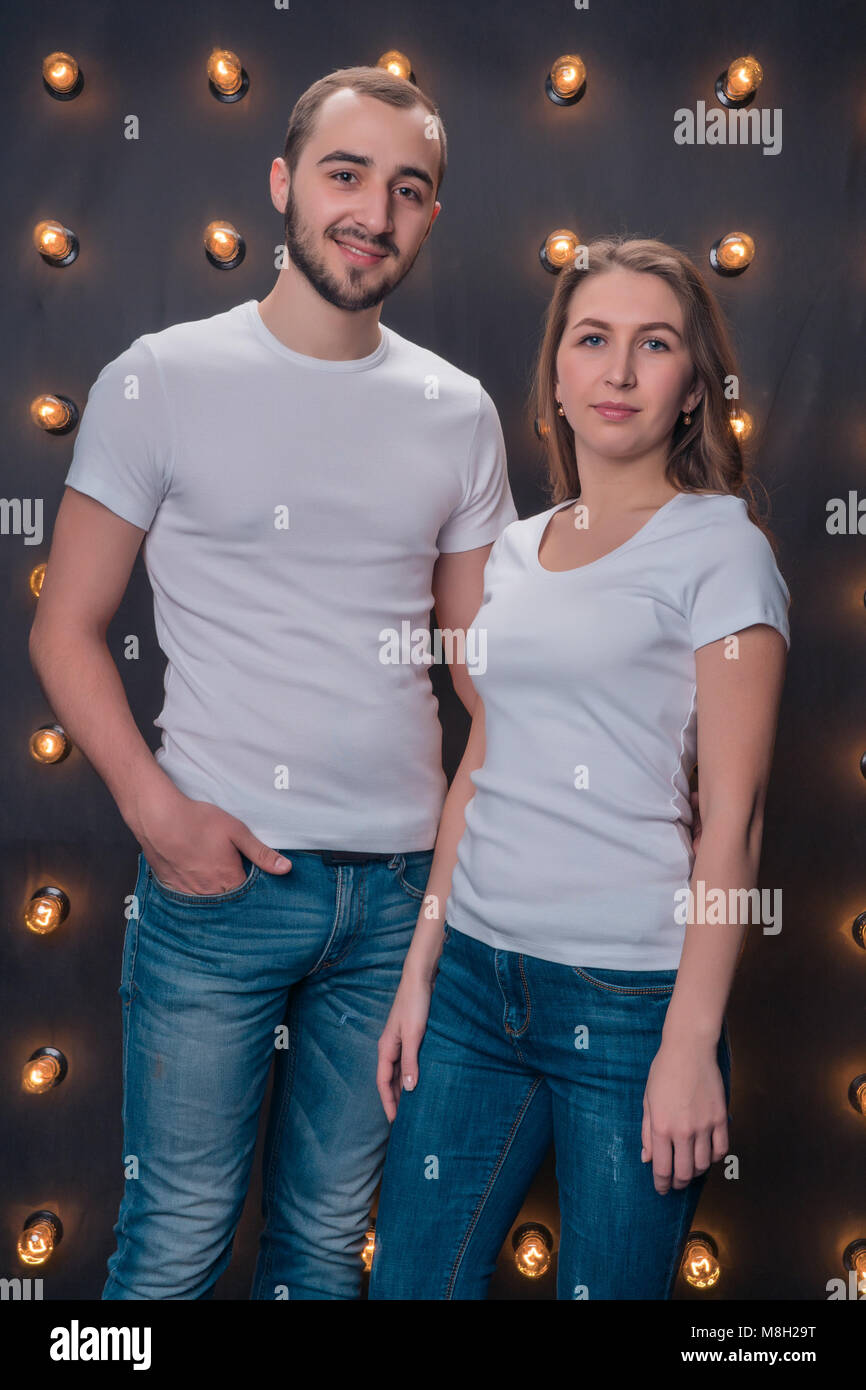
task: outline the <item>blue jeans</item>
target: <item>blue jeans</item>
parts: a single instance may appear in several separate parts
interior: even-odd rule
[[[246,880],[228,893],[200,896],[179,892],[161,885],[141,853],[135,891],[139,916],[129,916],[124,939],[120,992],[123,1018],[123,1159],[127,1175],[102,1299],[205,1299],[228,1264],[249,1181],[260,1113],[272,1059],[276,1066],[264,1155],[263,1212],[265,1222],[251,1295],[255,1299],[359,1299],[363,1244],[391,1127],[376,1089],[377,1043],[390,1011],[426,886],[434,851],[416,851],[361,863],[328,863],[315,852],[283,849],[294,865],[285,875],[267,874],[244,857]]]
[[[445,941],[434,986],[427,1029],[419,1050],[417,1088],[401,1094],[388,1149],[377,1216],[369,1299],[484,1299],[497,1258],[551,1142],[555,1145],[561,1224],[556,1283],[558,1299],[648,1300],[669,1298],[706,1174],[662,1195],[655,1190],[651,1162],[640,1161],[644,1089],[676,978],[676,970],[630,971],[573,967],[491,947],[445,924]],[[729,1105],[731,1056],[725,1019],[716,1054]]]

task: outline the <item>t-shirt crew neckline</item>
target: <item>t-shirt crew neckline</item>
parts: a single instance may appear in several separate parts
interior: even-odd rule
[[[542,514],[540,528],[536,535],[533,550],[533,557],[536,570],[555,579],[561,576],[571,576],[593,569],[607,561],[620,555],[640,540],[650,528],[654,526],[662,515],[675,505],[685,493],[680,491],[654,512],[652,516],[627,540],[593,561],[563,570],[549,570],[541,563],[539,554],[541,545],[547,526],[556,512],[566,509],[579,501],[579,497],[575,497],[563,504],[557,506]]]
[[[351,372],[367,370],[378,365],[387,355],[389,343],[389,330],[380,323],[380,342],[371,354],[357,359],[339,360],[324,359],[296,352],[280,341],[266,325],[260,315],[257,301],[253,298],[243,303],[240,307],[246,314],[248,323],[258,339],[272,351],[299,366],[323,372]]]

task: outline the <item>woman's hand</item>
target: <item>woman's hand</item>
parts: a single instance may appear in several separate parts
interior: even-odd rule
[[[403,973],[386,1025],[378,1042],[377,1088],[389,1122],[395,1119],[401,1091],[414,1089],[418,1078],[418,1051],[426,1029],[433,984],[422,976]]]
[[[717,1044],[683,1045],[663,1042],[650,1067],[643,1100],[642,1161],[652,1161],[655,1186],[659,1193],[681,1188],[726,1155],[728,1143],[727,1103],[723,1080],[716,1059]]]

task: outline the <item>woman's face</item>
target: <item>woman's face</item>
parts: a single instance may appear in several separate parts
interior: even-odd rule
[[[574,432],[577,457],[588,450],[602,457],[639,457],[669,441],[680,411],[692,409],[703,392],[699,383],[690,392],[695,370],[683,340],[684,324],[679,300],[665,281],[654,274],[618,269],[585,277],[572,294],[556,359],[556,395]],[[605,401],[629,408],[618,413],[604,410]]]

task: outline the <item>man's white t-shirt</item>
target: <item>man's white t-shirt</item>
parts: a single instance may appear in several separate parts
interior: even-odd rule
[[[216,315],[143,335],[102,369],[89,394],[65,482],[146,531],[143,554],[154,595],[156,634],[167,660],[158,763],[182,793],[237,815],[266,845],[282,849],[328,848],[382,853],[432,849],[447,785],[441,762],[441,731],[428,666],[411,655],[405,635],[428,632],[433,568],[438,553],[470,550],[492,542],[517,515],[508,484],[503,436],[495,407],[479,381],[380,323],[381,342],[368,357],[344,361],[319,360],[290,350],[265,327],[254,298]]]
[[[689,778],[697,753],[695,650],[757,623],[773,625],[790,645],[787,613],[790,596],[766,536],[750,521],[745,501],[732,495],[680,493],[659,509],[634,536],[598,560],[573,570],[550,573],[538,560],[539,543],[552,514],[578,498],[507,526],[485,564],[483,601],[466,644],[486,633],[486,666],[471,674],[485,709],[486,752],[483,765],[472,774],[473,787],[445,914],[455,929],[492,946],[574,966],[632,970],[677,969],[685,933],[682,890],[688,889],[694,862]]]

